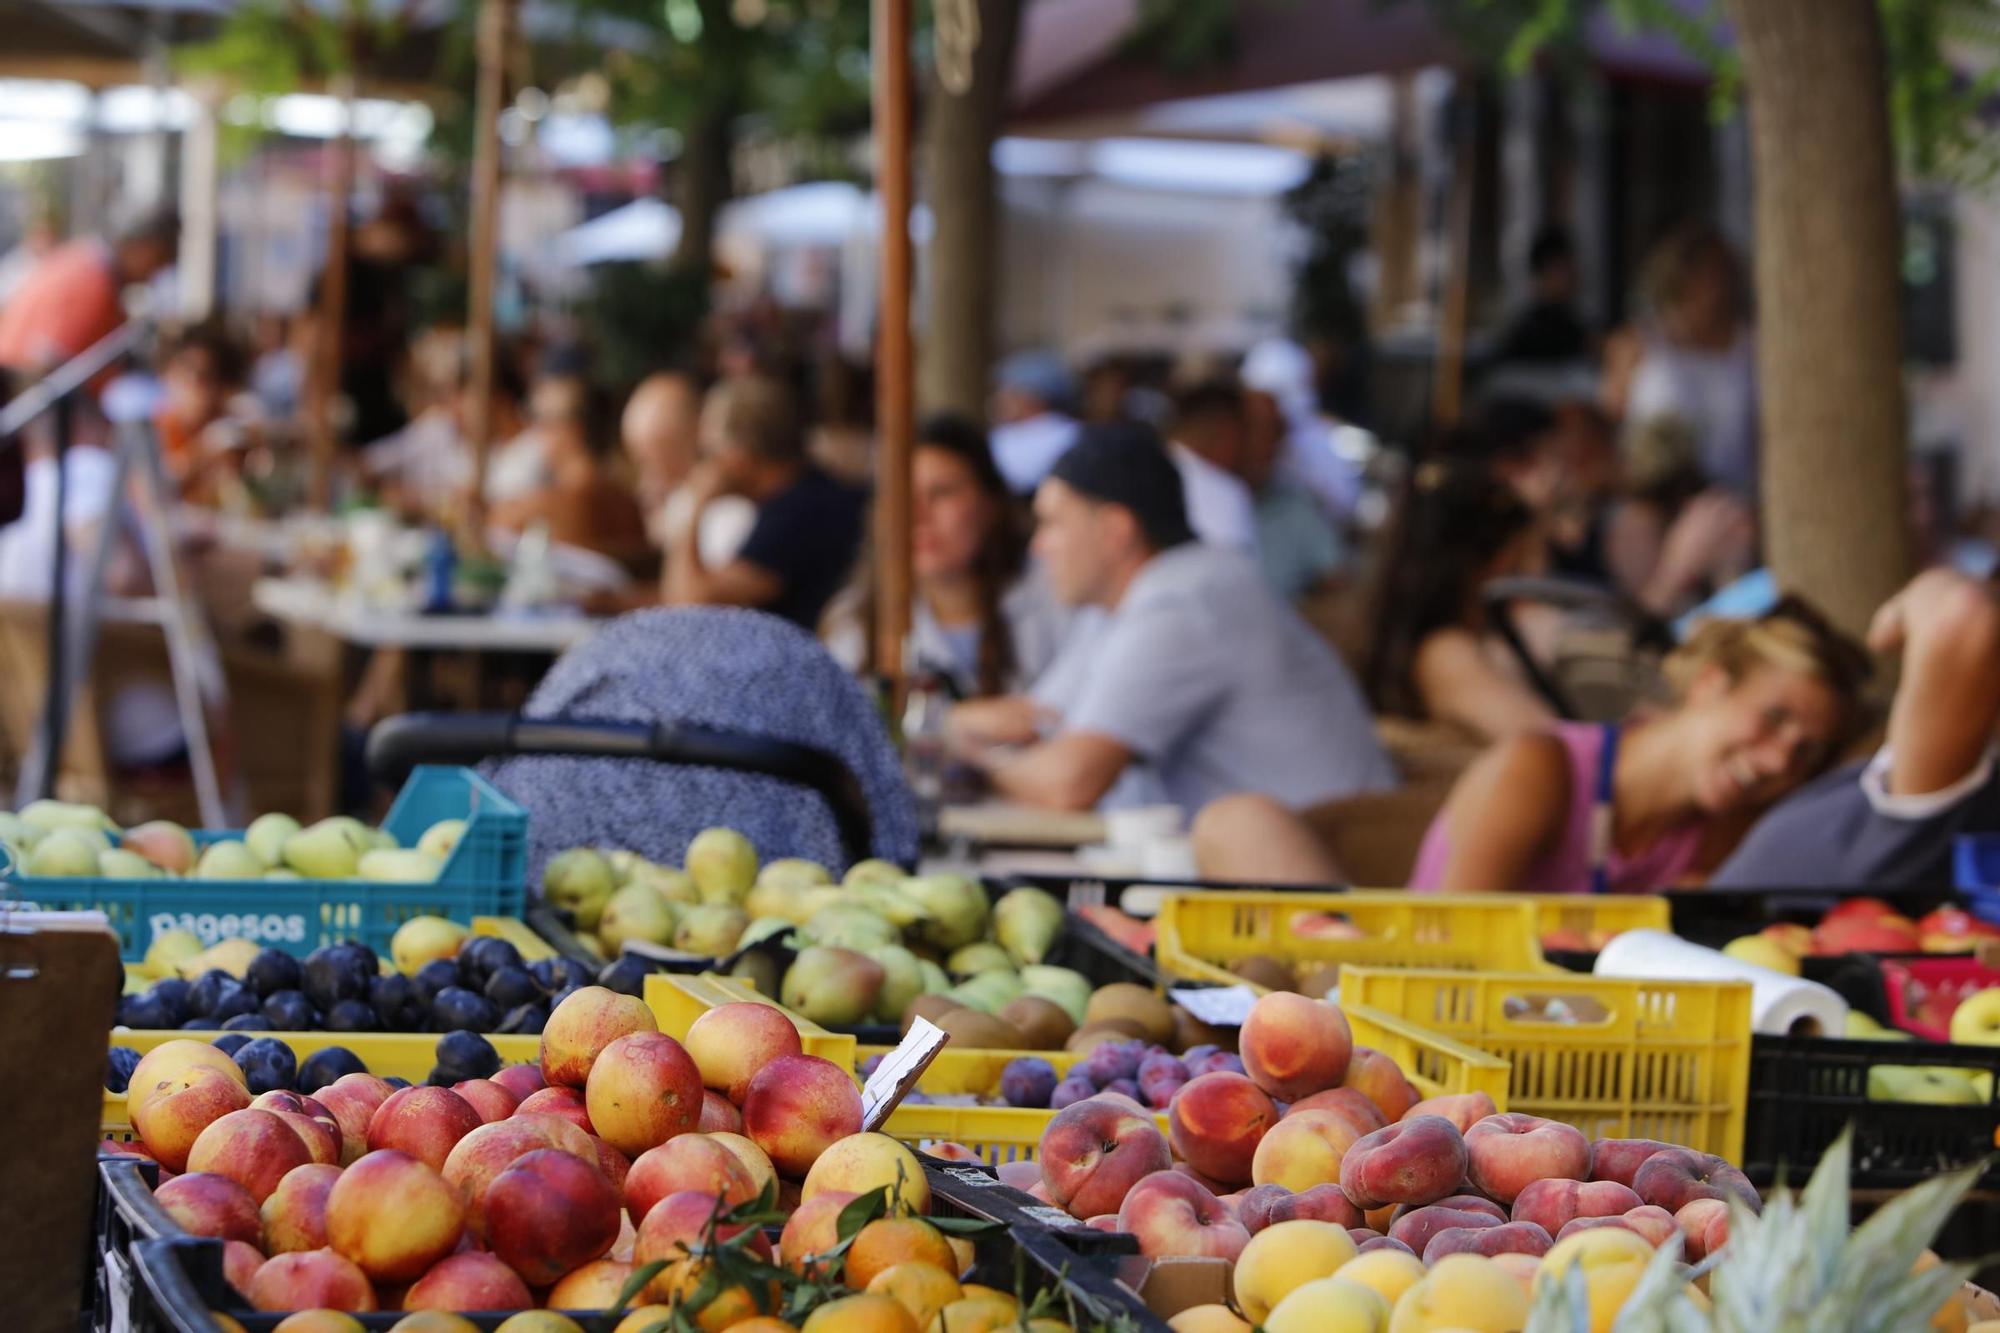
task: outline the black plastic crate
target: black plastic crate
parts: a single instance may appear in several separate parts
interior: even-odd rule
[[[1869,1071],[1882,1067],[1949,1066],[2000,1074],[2000,1048],[1936,1043],[1757,1036],[1753,1037],[1743,1168],[1760,1187],[1780,1179],[1802,1186],[1820,1157],[1849,1123],[1854,1127],[1852,1187],[1897,1189],[1916,1184],[1945,1170],[1992,1158],[2000,1122],[2000,1099],[1980,1105],[1950,1105],[1870,1099],[1868,1092]],[[1989,1167],[1981,1187],[2000,1188],[2000,1168]]]
[[[1767,926],[1780,923],[1817,924],[1822,916],[1846,899],[1865,896],[1880,898],[1912,920],[1944,904],[1965,905],[1959,895],[1944,887],[1901,888],[1867,887],[1844,889],[1776,886],[1768,888],[1744,889],[1704,888],[1666,891],[1676,935],[1716,948],[1739,936],[1756,933]]]

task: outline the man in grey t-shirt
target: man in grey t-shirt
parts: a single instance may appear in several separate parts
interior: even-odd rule
[[[1249,556],[1198,544],[1189,529],[1180,476],[1155,435],[1145,427],[1123,424],[1089,428],[1036,492],[1036,548],[1058,597],[1072,606],[1102,608],[1102,622],[1073,641],[1030,697],[982,701],[954,709],[951,730],[959,751],[986,769],[996,789],[1010,798],[1043,807],[1081,809],[1097,805],[1137,769],[1190,815],[1219,796],[1257,791],[1295,808],[1395,785],[1395,771],[1378,745],[1362,695],[1332,650],[1271,593]]]
[[[1870,642],[1879,652],[1901,651],[1902,669],[1884,746],[1869,762],[1832,772],[1786,799],[1763,818],[1710,881],[1715,887],[1891,887],[1952,884],[1952,839],[1959,834],[2000,832],[2000,782],[1995,773],[1994,734],[2000,719],[2000,604],[1992,587],[1942,567],[1924,572],[1881,609],[1870,630]]]

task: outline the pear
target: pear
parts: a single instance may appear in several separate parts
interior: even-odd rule
[[[993,907],[992,921],[994,938],[1021,964],[1039,964],[1061,932],[1066,916],[1065,906],[1052,895],[1038,888],[1020,887],[1007,892]]]
[[[205,880],[245,880],[262,878],[268,867],[241,841],[225,840],[210,844],[203,852],[193,872],[193,878]]]
[[[281,813],[268,813],[255,819],[245,831],[243,842],[268,867],[283,865],[283,850],[287,841],[301,831],[301,824],[290,815]]]
[[[435,856],[439,861],[447,861],[463,837],[468,826],[467,821],[460,819],[446,819],[434,823],[420,835],[416,845],[416,850]]]
[[[868,859],[857,863],[848,870],[842,881],[842,886],[851,888],[863,882],[878,882],[890,884],[900,884],[908,875],[901,867],[887,861],[879,859]]]
[[[874,1016],[879,1022],[896,1023],[910,1002],[925,991],[925,977],[921,961],[907,949],[899,945],[891,945],[870,952],[869,956],[883,969],[884,979],[875,1005]]]
[[[223,940],[181,962],[178,969],[181,977],[192,981],[211,970],[223,970],[240,981],[246,978],[249,966],[261,950],[261,945],[247,939],[233,938]]]
[[[931,959],[919,958],[919,963],[923,981],[923,994],[942,995],[952,989],[952,983],[948,975],[940,965]]]
[[[429,962],[456,957],[470,933],[464,925],[436,915],[422,915],[404,922],[391,938],[390,953],[396,970],[406,975],[413,975]]]
[[[422,850],[384,849],[377,848],[364,853],[356,866],[360,878],[373,882],[406,883],[434,882],[443,870],[443,860]]]
[[[284,843],[282,853],[284,866],[308,878],[321,879],[349,879],[355,876],[363,853],[373,849],[373,842],[365,827],[347,817],[335,817],[319,822],[294,835]]]
[[[102,810],[95,806],[48,800],[36,800],[18,812],[18,818],[23,825],[44,834],[63,829],[87,830],[100,833],[117,831],[117,827]]]
[[[985,972],[999,970],[1013,973],[1015,965],[1007,950],[993,943],[979,942],[958,948],[947,959],[945,965],[947,972],[957,977],[970,977]]]
[[[267,882],[302,882],[304,878],[297,872],[288,868],[281,867],[266,872],[262,878]]]
[[[739,950],[764,940],[784,936],[795,929],[794,923],[786,918],[768,916],[754,918],[739,938],[736,946]]]
[[[936,875],[903,880],[900,887],[904,895],[918,903],[932,918],[921,926],[920,934],[940,949],[951,950],[980,939],[985,934],[990,908],[983,886],[961,875]]]
[[[30,877],[80,877],[98,875],[99,850],[80,829],[60,828],[44,834],[27,854],[21,870]]]
[[[652,888],[669,902],[682,905],[693,905],[702,901],[691,877],[681,870],[648,862],[638,867],[631,882],[645,884]]]
[[[818,912],[803,928],[806,938],[816,944],[871,952],[880,947],[900,943],[900,932],[891,923],[860,906],[837,905]]]
[[[581,930],[595,931],[605,907],[615,888],[613,871],[604,857],[593,849],[579,848],[563,852],[550,859],[543,872],[542,882],[544,898],[553,905],[572,914]]]
[[[671,941],[679,921],[678,909],[647,884],[635,881],[615,891],[607,902],[598,924],[597,933],[607,948],[615,953],[621,951],[626,940],[635,940],[663,946]]]
[[[885,979],[884,968],[870,957],[850,949],[813,946],[802,951],[784,975],[780,990],[780,1002],[789,1010],[820,1024],[847,1025],[863,1021],[875,1010]]]
[[[731,966],[728,975],[733,978],[748,981],[759,994],[775,1002],[779,995],[780,975],[777,960],[768,953],[754,952],[741,955]]]
[[[710,828],[697,835],[689,845],[684,861],[687,872],[692,878],[703,902],[741,904],[753,885],[758,875],[758,859],[754,848],[742,834],[726,828]]]
[[[30,828],[18,815],[8,811],[0,811],[0,841],[16,847],[23,847],[30,840]]]
[[[864,880],[848,889],[855,901],[865,905],[897,927],[906,929],[931,919],[929,911],[894,885]]]
[[[1082,1024],[1094,988],[1087,978],[1071,969],[1046,965],[1028,965],[1019,970],[1025,993],[1051,1000],[1063,1008],[1078,1025]]]
[[[176,929],[155,934],[147,947],[144,958],[145,965],[160,976],[172,975],[181,962],[201,952],[203,947],[198,937],[191,931]]]
[[[621,888],[630,883],[641,867],[650,864],[638,853],[625,849],[602,849],[601,853],[612,870],[616,886]]]
[[[749,918],[741,909],[727,904],[708,903],[694,905],[685,909],[673,934],[673,947],[686,952],[714,957],[720,957],[734,952],[743,933],[749,924]]]
[[[771,881],[761,877],[745,899],[743,906],[753,918],[768,917],[780,917],[802,925],[808,918],[804,909],[807,899],[805,889],[799,885],[784,881]]]
[[[381,850],[398,850],[403,846],[396,834],[387,828],[369,829],[369,834],[372,849]]]
[[[102,851],[98,856],[98,874],[107,879],[132,879],[159,878],[163,873],[148,860],[134,852],[118,848]]]
[[[832,884],[831,876],[825,867],[816,862],[800,858],[781,858],[764,866],[757,874],[756,884],[793,884],[803,887]]]
[[[966,1007],[994,1016],[1023,993],[1019,977],[1012,972],[992,971],[982,973],[954,987],[945,994]]]

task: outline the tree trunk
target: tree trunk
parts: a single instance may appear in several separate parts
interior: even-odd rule
[[[689,120],[673,193],[682,228],[671,265],[674,270],[707,278],[712,272],[717,217],[733,190],[732,167],[735,109],[731,98],[719,97],[706,102]]]
[[[928,310],[918,368],[917,397],[922,411],[953,410],[984,420],[997,313],[996,264],[999,212],[991,154],[1005,109],[1023,0],[970,0],[978,15],[977,45],[971,55],[971,83],[961,93],[946,89],[934,73],[928,78],[921,130],[924,190],[934,228],[928,245]]]
[[[1805,594],[1851,633],[1864,630],[1872,613],[1911,573],[1914,555],[1906,504],[1907,445],[1898,274],[1898,195],[1888,114],[1884,42],[1876,0],[1728,0],[1749,90],[1761,408],[1763,536],[1767,558],[1782,587]]]

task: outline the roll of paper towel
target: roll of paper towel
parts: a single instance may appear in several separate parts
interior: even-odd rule
[[[1848,1005],[1828,986],[1751,964],[1661,931],[1629,930],[1613,938],[1599,953],[1594,970],[1598,976],[1634,979],[1744,980],[1752,984],[1752,1028],[1754,1032],[1778,1035],[1844,1035]]]

